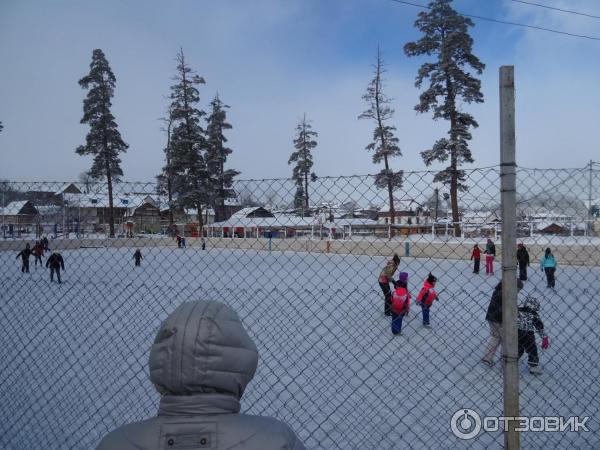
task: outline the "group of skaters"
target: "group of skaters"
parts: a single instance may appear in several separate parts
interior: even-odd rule
[[[400,272],[397,280],[394,280],[394,275],[400,263],[400,257],[395,253],[392,258],[386,265],[380,274],[378,281],[384,295],[384,314],[391,317],[391,330],[393,335],[400,335],[402,331],[402,324],[404,317],[408,316],[412,297],[408,290],[408,272]],[[438,299],[438,294],[435,289],[437,278],[433,275],[430,272],[423,283],[423,285],[416,299],[416,304],[421,307],[422,317],[423,327],[430,328],[430,310],[434,301]],[[393,282],[393,290],[391,285]]]
[[[555,274],[557,266],[556,260],[550,248],[546,248],[544,255],[540,260],[540,270],[546,274],[547,288],[555,288]],[[516,256],[519,270],[519,280],[524,281],[528,280],[528,275],[527,268],[530,267],[530,258],[528,250],[523,243],[519,243],[517,247],[517,252]],[[495,258],[496,252],[495,246],[492,240],[488,239],[484,250],[486,267],[486,274],[494,275],[493,264]],[[476,243],[472,249],[471,258],[473,262],[473,273],[478,275],[480,268],[481,250]]]
[[[36,242],[32,249],[28,243],[24,249],[17,254],[16,259],[21,258],[21,273],[30,273],[30,257],[33,255],[35,259],[34,264],[37,268],[38,262],[43,269],[42,258],[46,252],[50,252],[48,239],[45,237]],[[50,269],[50,281],[54,282],[54,274],[56,276],[58,283],[62,283],[60,271],[64,269],[64,261],[61,255],[57,251],[53,251],[46,261],[45,267]]]
[[[399,272],[398,280],[394,280],[394,275],[400,264],[400,257],[395,253],[381,272],[378,281],[384,295],[384,314],[391,317],[391,331],[393,335],[401,335],[403,319],[410,313],[411,295],[408,289],[408,272]],[[540,316],[540,301],[529,294],[518,308],[518,354],[519,358],[526,352],[528,356],[528,366],[531,374],[541,374],[536,337],[536,332],[541,338],[541,348],[545,351],[549,346],[549,339],[545,331],[544,324]],[[481,361],[489,366],[493,366],[495,355],[502,342],[502,282],[498,282],[494,289],[485,317],[490,329],[490,337]],[[421,307],[423,327],[430,328],[430,310],[438,295],[435,289],[437,278],[429,272],[416,299],[416,304]],[[555,279],[556,261],[549,247],[540,261],[540,269],[546,273],[548,287],[554,288]],[[519,265],[519,277],[516,281],[519,292],[523,287],[523,283],[527,280],[527,268],[529,264],[529,253],[521,242],[518,246],[517,257]],[[493,273],[493,261],[495,254],[495,246],[489,239],[485,249],[486,259],[486,273]],[[475,260],[474,273],[478,273],[480,253],[476,244],[471,258]]]

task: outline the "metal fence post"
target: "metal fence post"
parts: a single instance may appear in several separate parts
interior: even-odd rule
[[[502,277],[503,363],[504,417],[519,417],[518,333],[517,322],[516,249],[516,212],[515,109],[514,66],[501,66],[500,71],[500,133],[501,171],[501,194],[502,228],[501,236],[502,248]],[[516,450],[520,448],[520,439],[519,434],[515,429],[517,421],[509,421],[505,430],[504,437],[505,449]]]

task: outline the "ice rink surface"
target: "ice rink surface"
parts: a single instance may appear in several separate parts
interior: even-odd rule
[[[494,285],[500,280],[501,269],[497,263],[495,275],[473,274],[470,262],[403,258],[399,269],[409,273],[409,289],[415,297],[430,270],[439,278],[437,289],[443,291],[431,311],[432,329],[422,327],[419,309],[414,304],[401,336],[392,337],[389,318],[383,315],[383,297],[376,280],[386,258],[364,256],[207,249],[142,248],[142,266],[134,269],[132,249],[81,249],[62,252],[66,264],[62,284],[50,283],[48,270],[31,265],[31,274],[22,274],[14,252],[1,252],[0,351],[0,449],[93,448],[104,434],[121,424],[155,415],[159,397],[147,377],[148,351],[159,323],[181,302],[209,298],[233,305],[258,345],[260,356],[258,371],[242,400],[243,412],[274,416],[290,424],[308,448],[339,449],[433,448],[499,448],[503,442],[502,433],[482,433],[473,440],[461,441],[451,433],[450,420],[454,412],[468,407],[488,416],[502,415],[502,384],[500,356],[492,369],[479,363],[489,334],[485,314]],[[520,414],[534,416],[590,416],[588,433],[523,433],[522,448],[600,448],[600,355],[598,351],[600,268],[558,266],[556,290],[549,290],[535,262],[519,299],[529,294],[541,299],[541,315],[550,339],[550,348],[541,353],[542,376],[529,375],[524,356],[520,362]]]

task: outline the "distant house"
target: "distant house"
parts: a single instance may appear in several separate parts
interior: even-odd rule
[[[3,208],[0,208],[1,214],[1,223],[3,234],[10,233],[11,235],[16,232],[19,236],[22,231],[26,232],[30,232],[33,227],[37,224],[38,211],[31,201],[26,200],[11,202]]]
[[[564,234],[568,232],[569,228],[564,225],[559,224],[552,222],[545,222],[541,223],[537,223],[537,231],[543,234],[556,234],[554,235]]]
[[[430,217],[429,212],[425,210],[420,203],[413,199],[394,199],[394,205],[395,213],[392,219],[389,205],[383,206],[378,212],[378,223],[384,225],[392,224],[397,225],[423,225],[430,221]]]
[[[131,225],[136,231],[140,231],[155,232],[159,230],[161,225],[161,211],[157,203],[157,201],[150,196],[146,196],[144,197],[136,197],[129,199],[124,219],[126,223]]]
[[[462,229],[466,237],[483,236],[489,236],[496,235],[497,231],[501,231],[501,219],[499,213],[496,211],[480,211],[470,212],[468,211],[461,214]]]

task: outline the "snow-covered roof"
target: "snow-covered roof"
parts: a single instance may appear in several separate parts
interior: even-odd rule
[[[320,224],[318,216],[310,217],[304,217],[288,215],[278,215],[275,217],[236,217],[232,216],[228,220],[211,224],[212,227],[227,227],[262,228],[303,227],[322,226],[326,228],[331,228],[347,226],[367,226],[378,225],[377,221],[365,218],[343,219],[337,219],[333,222],[326,221]]]
[[[228,220],[211,224],[210,227],[236,227],[253,228],[257,227],[264,228],[299,227],[303,226],[307,227],[314,226],[318,226],[318,223],[316,222],[314,217],[304,218],[297,216],[289,216],[282,215],[275,217],[230,217]]]
[[[251,214],[260,209],[262,209],[270,213],[271,212],[267,210],[263,207],[259,206],[255,207],[249,207],[243,208],[240,210],[234,213],[231,217],[231,219],[236,218],[245,218],[249,216]]]
[[[407,211],[412,211],[418,208],[426,209],[419,203],[413,199],[394,199],[394,207],[396,212]],[[389,204],[385,204],[379,211],[381,213],[390,213]]]
[[[24,201],[15,201],[11,202],[3,208],[0,211],[2,211],[2,215],[17,215],[21,214],[22,209],[27,205],[25,204],[31,203],[27,200],[22,200]]]
[[[55,195],[60,195],[64,193],[67,194],[65,191],[71,191],[72,194],[73,192],[72,191],[77,191],[77,194],[81,192],[79,188],[73,183],[64,183],[56,190]]]
[[[466,223],[475,224],[481,224],[492,223],[496,221],[500,221],[500,218],[496,212],[482,211],[477,212],[463,212],[461,216],[462,216],[462,221]]]
[[[353,218],[337,219],[337,217],[333,223],[329,222],[326,224],[331,224],[335,227],[348,226],[360,226],[379,225],[378,221],[366,218]]]
[[[161,207],[169,203],[166,198],[158,195],[137,194],[127,195],[119,194],[113,196],[113,206],[120,208],[137,208],[141,206],[145,203],[149,203],[157,207]],[[69,206],[85,208],[109,208],[109,197],[107,193],[92,193],[90,194],[64,194],[65,204]]]
[[[561,224],[554,222],[549,221],[547,222],[540,222],[536,223],[536,227],[538,230],[542,230],[547,228],[553,225],[558,227],[563,228],[565,227],[565,224]]]
[[[572,220],[573,216],[569,215],[560,214],[552,211],[542,212],[537,212],[539,211],[529,209],[525,211],[525,215],[529,216],[530,220],[553,221],[568,221]]]

